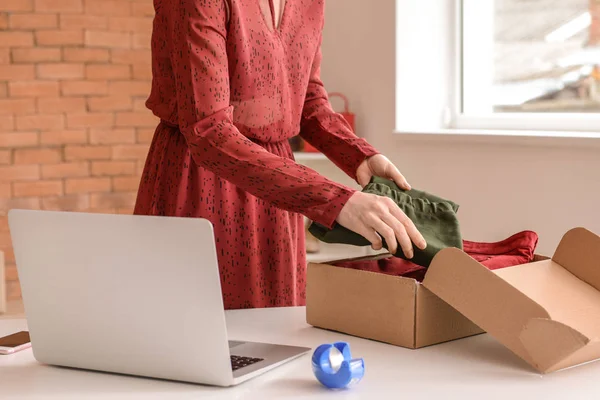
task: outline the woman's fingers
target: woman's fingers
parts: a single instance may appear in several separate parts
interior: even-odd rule
[[[411,240],[419,249],[424,250],[427,246],[427,242],[414,224],[411,220],[407,218],[407,222],[405,226],[407,233]]]
[[[391,165],[390,169],[389,178],[390,178],[401,188],[406,190],[410,190],[411,188],[410,184],[408,183],[406,179],[399,170],[395,166]]]
[[[373,250],[379,250],[383,247],[381,237],[377,233],[377,232],[365,224],[361,224],[361,226],[357,229],[357,233],[362,236],[366,239],[371,242]]]
[[[404,225],[393,215],[389,212],[384,218],[383,222],[384,222],[389,226],[393,228],[396,238],[401,248],[403,253],[406,257],[410,259],[414,256],[414,252],[411,240]]]
[[[406,258],[412,258],[414,254],[413,242],[419,249],[424,249],[427,245],[423,237],[414,224],[398,206],[395,202],[388,198],[372,194],[356,192],[348,201],[341,211],[336,221],[347,228],[367,239],[371,244],[373,249],[378,250],[382,248],[382,240],[385,240],[387,249],[395,255],[400,247]]]
[[[394,229],[384,221],[389,218],[385,215],[374,214],[371,220],[370,224],[375,231],[384,239],[387,245],[388,250],[394,255],[397,251],[398,243],[396,237],[396,233]]]
[[[390,207],[390,211],[393,216],[402,223],[411,242],[415,244],[418,248],[422,250],[426,248],[427,244],[424,238],[417,228],[414,224],[412,220],[394,203],[394,207]]]

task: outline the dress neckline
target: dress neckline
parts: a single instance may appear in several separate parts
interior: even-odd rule
[[[273,0],[268,0],[270,11],[272,28],[267,21],[267,17],[262,11],[260,0],[255,0],[259,12],[261,16],[261,20],[267,29],[269,31],[273,34],[280,35],[285,24],[288,6],[291,0],[284,0],[283,8],[281,12],[281,17],[279,20],[279,24],[276,24],[276,20],[275,16]]]

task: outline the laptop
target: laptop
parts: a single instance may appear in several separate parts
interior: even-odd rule
[[[148,216],[99,214],[58,211],[15,210],[9,212],[9,224],[34,356],[41,363],[59,366],[217,386],[236,385],[307,353],[311,349],[302,347],[228,340],[213,227],[207,219]]]

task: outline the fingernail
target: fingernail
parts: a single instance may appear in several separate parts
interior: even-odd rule
[[[421,249],[425,249],[427,246],[427,245],[426,241],[422,241],[420,247]]]

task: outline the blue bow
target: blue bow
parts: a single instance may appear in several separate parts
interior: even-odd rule
[[[349,343],[343,342],[337,342],[332,344],[324,344],[319,346],[314,352],[312,358],[312,365],[314,374],[318,381],[326,387],[333,389],[339,389],[348,387],[357,383],[361,380],[364,375],[364,359],[352,359]]]

